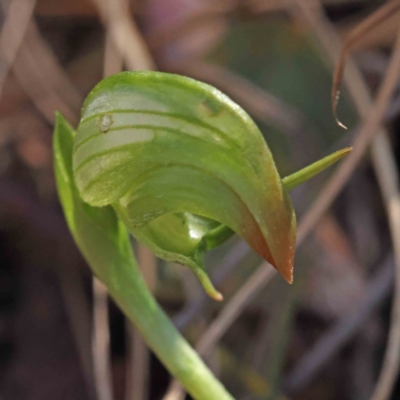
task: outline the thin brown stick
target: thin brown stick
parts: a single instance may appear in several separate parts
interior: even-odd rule
[[[127,320],[128,326],[127,330],[130,346],[130,353],[128,353],[127,372],[127,381],[125,397],[126,400],[147,400],[149,397],[150,353],[147,345],[138,331]],[[150,290],[154,292],[156,280],[156,258],[146,247],[139,245],[137,253],[138,263],[144,278]]]
[[[195,347],[200,355],[207,357],[223,335],[241,313],[246,306],[260,291],[270,280],[274,276],[276,271],[266,262],[264,266],[260,267],[246,282],[224,308],[215,320],[211,324],[202,336]],[[183,396],[183,390],[178,382],[173,381],[163,400],[181,400]]]
[[[359,106],[359,109],[364,108],[363,115],[368,114],[362,127],[353,144],[353,151],[340,165],[334,175],[328,182],[315,202],[308,211],[300,224],[298,232],[298,243],[303,241],[328,207],[329,207],[352,173],[364,154],[374,135],[379,128],[386,109],[391,98],[400,72],[400,45],[399,40],[397,40],[389,67],[386,75],[378,93],[376,101],[370,112],[366,111],[364,106]],[[296,1],[302,10],[304,5],[299,1]],[[327,40],[323,43],[328,43],[332,48],[332,41]],[[319,29],[319,33],[323,29]],[[356,89],[360,86],[359,84]]]
[[[196,349],[202,356],[207,357],[212,349],[213,349],[222,336],[241,313],[248,303],[261,289],[263,285],[271,280],[274,275],[274,269],[269,265],[266,266],[257,270],[246,282],[241,288],[240,290],[227,305],[204,333],[196,346]]]
[[[31,22],[28,27],[25,41],[22,44],[20,50],[13,66],[13,71],[21,85],[36,107],[50,123],[53,123],[55,110],[62,112],[70,122],[75,122],[78,120],[77,115],[83,100],[83,97],[75,87],[59,64],[52,51],[42,38],[34,22]]]
[[[127,356],[126,382],[125,399],[128,400],[144,400],[148,398],[149,391],[150,355],[148,348],[142,337],[135,328],[131,325],[129,321],[126,321],[128,325],[126,331],[128,345]]]
[[[173,380],[170,385],[166,394],[165,395],[162,399],[163,400],[184,400],[186,396],[185,392],[180,384],[177,380]]]
[[[220,262],[211,275],[211,279],[214,285],[218,288],[226,281],[236,268],[242,263],[246,256],[250,254],[251,250],[245,242],[241,241],[233,246],[233,247]],[[205,306],[213,302],[211,298],[202,291],[199,297],[181,311],[173,318],[173,322],[179,330],[184,330],[194,318],[199,315]]]
[[[297,245],[301,245],[317,222],[333,201],[346,182],[352,172],[359,161],[377,128],[378,128],[394,89],[395,84],[400,71],[400,35],[399,35],[390,64],[387,74],[380,89],[373,109],[366,120],[354,144],[354,150],[342,163],[334,175],[323,190],[316,201],[299,224]],[[243,299],[255,293],[250,292],[246,297],[242,291],[247,290],[246,283],[241,290],[235,295],[231,302],[236,301],[236,295]],[[260,282],[264,280],[266,275],[260,273]],[[253,280],[258,271],[248,279]],[[259,283],[256,288],[261,288],[263,284]]]
[[[367,18],[354,29],[350,33],[343,44],[339,60],[336,66],[333,76],[333,81],[331,94],[332,106],[332,110],[336,121],[338,125],[347,130],[347,127],[340,122],[337,115],[337,107],[340,95],[339,87],[343,77],[343,74],[349,54],[355,48],[357,44],[364,35],[380,24],[399,9],[400,9],[400,0],[393,0],[381,7],[374,13]]]
[[[203,2],[202,7],[188,15],[184,20],[176,24],[167,24],[169,25],[156,30],[147,37],[147,41],[150,48],[154,50],[160,49],[190,34],[197,29],[202,27],[206,24],[222,17],[233,11],[237,6],[237,2],[231,1],[222,2],[218,1],[219,2],[211,2],[208,4]]]
[[[391,318],[391,326],[383,366],[372,400],[386,400],[390,396],[399,368],[400,344],[400,249],[398,244],[400,236],[400,199],[398,186],[397,171],[386,133],[380,128],[381,133],[373,141],[373,161],[381,191],[384,198],[395,253],[396,279],[395,294]],[[400,30],[399,30],[389,67],[378,94],[376,103],[370,115],[366,117],[366,122],[355,143],[360,149],[353,156],[360,159],[363,152],[373,137],[375,131],[378,127],[384,111],[396,85],[400,72]],[[326,53],[334,60],[339,49],[338,40],[334,31],[324,17],[321,5],[318,1],[314,1],[314,9],[308,9],[300,0],[296,0],[297,4],[308,23],[312,26]],[[349,73],[345,78],[345,82],[351,96],[358,110],[362,116],[368,115],[370,102],[367,88],[358,70],[350,63]],[[327,186],[326,194],[328,198],[336,193],[341,179],[344,183],[355,165],[350,164],[354,160],[346,160],[339,169],[336,181],[334,176]],[[309,226],[318,215],[323,207],[324,198],[314,207],[307,222]],[[324,203],[329,203],[326,198]]]
[[[400,195],[398,185],[399,179],[393,153],[388,138],[384,135],[378,135],[374,140],[374,145],[372,148],[372,155],[375,165],[380,165],[376,170],[378,180],[383,196],[388,217],[395,257],[395,287],[391,313],[391,323],[386,351],[383,364],[375,390],[370,400],[385,400],[389,398],[393,389],[398,373],[400,365],[400,245]]]
[[[77,277],[75,268],[66,267],[72,257],[72,264],[78,254],[76,248],[61,216],[53,209],[40,202],[33,193],[24,186],[15,181],[7,180],[3,176],[0,180],[0,201],[5,209],[12,210],[11,214],[45,237],[55,239],[60,243],[60,262],[57,269],[58,276],[63,294],[67,313],[71,325],[71,329],[79,356],[88,393],[91,400],[93,391],[93,379],[90,344],[90,315],[89,306],[82,286],[76,282]]]
[[[3,65],[0,71],[0,98],[2,94],[5,80],[8,74],[10,68],[14,63],[16,57],[25,35],[26,31],[31,20],[36,3],[36,0],[13,0],[8,8],[6,19],[3,25],[0,36],[0,54],[3,59]],[[6,7],[3,0],[2,1],[2,7],[4,11]]]
[[[104,77],[112,75],[122,71],[123,65],[123,58],[121,54],[117,49],[112,38],[110,33],[107,30],[105,39],[104,58],[103,73]]]
[[[103,284],[95,277],[93,279],[93,316],[92,339],[92,351],[94,372],[96,393],[98,400],[113,400],[111,373],[110,348],[110,339],[108,317],[108,301],[107,290]]]
[[[64,100],[58,97],[57,88],[61,90],[67,98],[71,98],[71,103],[75,102],[76,109],[80,106],[80,95],[76,92],[51,52],[42,40],[34,22],[31,21],[35,1],[12,1],[7,15],[7,19],[1,35],[1,54],[5,66],[0,77],[0,93],[2,92],[4,80],[11,67],[25,90],[39,109],[52,122],[54,118],[54,108],[51,108],[53,99],[57,99],[56,104],[62,104],[61,109],[67,113],[68,117],[72,120],[74,113]],[[89,340],[85,340],[90,336],[80,335],[88,332],[85,328],[85,323],[80,322],[81,326],[76,325],[77,318],[85,314],[82,294],[78,285],[73,285],[72,281],[77,278],[64,273],[66,271],[59,271],[63,293],[75,341],[82,365],[85,379],[88,389],[88,393],[92,394],[93,384],[92,366],[90,356]],[[22,120],[26,122],[27,112],[24,110]],[[44,102],[43,97],[48,97]]]
[[[83,375],[90,399],[94,399],[94,381],[92,359],[90,344],[91,332],[91,312],[89,303],[85,291],[83,279],[81,272],[78,268],[78,255],[77,251],[73,251],[73,245],[60,239],[59,242],[57,273],[60,283],[61,289],[68,318],[82,368]]]
[[[387,256],[379,270],[374,277],[370,280],[364,297],[357,310],[346,315],[330,328],[296,364],[292,369],[284,380],[283,387],[286,392],[292,394],[297,393],[306,387],[317,375],[345,345],[350,340],[359,332],[371,315],[388,296],[393,285],[394,274],[393,271],[394,264],[392,256]]]
[[[108,296],[106,288],[98,281],[96,277],[93,277],[93,319],[92,342],[92,355],[95,374],[95,387],[98,400],[113,400],[112,379],[111,355],[110,342],[110,334],[108,316]],[[103,75],[106,76],[119,72],[122,67],[122,58],[116,49],[107,30],[105,42],[103,69]]]
[[[92,0],[96,5],[103,21],[110,33],[116,47],[125,60],[129,70],[155,70],[155,64],[147,47],[138,29],[134,20],[130,17],[129,10],[129,3],[125,0]]]
[[[120,72],[124,60],[131,70],[155,70],[155,64],[147,47],[133,19],[129,17],[127,0],[94,0],[107,27],[104,73],[107,75]],[[137,330],[133,328],[127,319],[128,326],[126,331],[129,343],[127,355],[126,389],[125,394],[126,399],[144,400],[148,399],[148,388],[150,361],[150,354],[146,344]],[[139,266],[150,289],[154,288],[156,275],[156,261],[154,255],[143,246],[139,245],[138,256]]]
[[[301,114],[292,107],[266,91],[259,88],[246,79],[223,67],[209,63],[203,60],[196,59],[175,65],[169,65],[168,68],[175,72],[182,73],[214,85],[235,99],[242,107],[250,112],[254,116],[268,125],[273,125],[288,135],[292,136],[307,124]]]
[[[150,364],[150,353],[148,348],[142,337],[139,332],[135,329],[131,334],[133,339],[133,363],[132,374],[135,379],[133,386],[133,390],[131,394],[132,395],[131,400],[145,400],[149,398],[149,386]]]

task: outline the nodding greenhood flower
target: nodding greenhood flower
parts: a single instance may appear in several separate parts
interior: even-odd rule
[[[94,207],[111,206],[134,237],[163,259],[187,265],[198,277],[209,294],[216,299],[222,298],[210,283],[203,261],[206,251],[222,243],[234,232],[240,236],[259,254],[277,269],[288,282],[292,282],[296,235],[296,218],[287,190],[318,172],[345,154],[348,150],[341,151],[319,162],[319,167],[308,167],[308,173],[300,172],[282,181],[278,173],[271,153],[258,128],[245,111],[218,90],[206,84],[185,77],[157,72],[124,72],[105,79],[94,88],[84,103],[81,120],[75,136],[73,150],[73,171],[76,186],[83,201]]]

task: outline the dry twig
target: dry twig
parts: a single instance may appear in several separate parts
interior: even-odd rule
[[[49,121],[53,122],[54,116],[54,106],[60,108],[70,120],[74,120],[76,113],[72,108],[78,109],[82,98],[74,88],[55,58],[52,52],[41,38],[35,24],[31,19],[35,2],[26,0],[22,2],[13,1],[10,7],[6,22],[2,32],[1,41],[1,50],[6,64],[0,79],[0,94],[3,88],[4,80],[10,67],[14,70],[15,74],[34,103]],[[85,378],[90,394],[92,387],[92,372],[90,359],[86,350],[86,332],[84,324],[77,326],[75,317],[84,313],[84,307],[78,306],[78,300],[83,302],[84,297],[75,284],[75,296],[71,297],[71,287],[68,282],[74,278],[60,272],[64,297],[74,336],[84,371]],[[63,99],[58,95],[59,91],[63,93]],[[24,118],[27,112],[23,112]]]
[[[169,66],[172,70],[186,74],[196,79],[202,80],[215,86],[234,98],[243,108],[248,110],[254,116],[268,125],[274,125],[284,133],[290,136],[295,136],[296,132],[307,126],[307,122],[299,112],[292,107],[266,91],[261,89],[244,78],[223,67],[209,63],[203,60],[197,60],[189,61]]]
[[[374,140],[374,144],[372,148],[372,155],[378,179],[385,204],[386,210],[388,217],[395,257],[395,286],[394,295],[391,313],[391,323],[386,351],[378,382],[371,400],[385,400],[390,398],[398,373],[400,365],[400,245],[400,195],[398,185],[399,179],[393,153],[387,137],[383,135],[379,135]]]
[[[249,278],[234,297],[229,302],[214,321],[210,325],[201,338],[196,346],[196,350],[203,356],[206,357],[218,342],[223,335],[241,313],[245,307],[259,292],[269,281],[274,276],[275,270],[268,264],[260,268]],[[183,396],[183,389],[175,380],[171,385],[163,400],[181,400]]]
[[[235,10],[237,3],[236,1],[219,1],[217,2],[203,3],[200,8],[188,15],[181,23],[171,24],[155,30],[155,32],[149,34],[147,38],[147,43],[152,50],[156,51],[172,43],[192,34],[196,29],[203,28],[211,22],[219,20],[229,13]]]
[[[223,259],[219,264],[215,272],[211,274],[211,279],[217,289],[222,285],[231,274],[235,268],[239,266],[245,257],[249,254],[250,250],[247,244],[243,241],[233,247],[233,248]],[[214,301],[209,296],[202,292],[200,296],[181,311],[173,318],[173,322],[179,330],[184,330],[188,325],[201,311],[204,306]]]
[[[3,60],[3,64],[0,73],[0,98],[2,94],[4,83],[10,68],[13,64],[29,24],[31,20],[36,3],[36,0],[13,0],[8,8],[6,19],[1,30],[0,43],[0,53]],[[7,9],[6,8],[3,0],[2,0],[3,10]]]
[[[323,336],[304,357],[300,359],[284,381],[283,386],[285,392],[292,393],[296,393],[305,388],[330,361],[342,348],[362,327],[371,315],[388,296],[393,284],[394,273],[393,272],[393,261],[392,257],[388,257],[383,266],[379,268],[379,272],[373,277],[368,285],[365,296],[359,308],[355,311],[345,316],[326,332]]]
[[[128,326],[127,333],[129,338],[130,348],[127,358],[127,380],[125,398],[127,400],[147,400],[149,396],[150,353],[147,345],[138,331],[131,325],[130,321],[127,321]],[[137,253],[138,263],[144,278],[150,290],[154,292],[156,281],[156,258],[146,247],[139,245]]]
[[[125,0],[93,0],[99,10],[101,17],[110,33],[116,47],[121,55],[123,56],[129,70],[154,70],[155,66],[154,62],[148,49],[133,19],[131,18],[128,9],[129,3]]]
[[[55,110],[62,112],[70,122],[76,122],[79,109],[83,101],[83,97],[74,86],[58,62],[49,46],[44,42],[34,22],[31,22],[28,27],[25,41],[22,44],[20,50],[13,66],[13,71],[23,88],[37,108],[50,123],[53,123]]]
[[[398,245],[400,238],[400,199],[397,182],[397,171],[394,160],[386,134],[380,127],[384,114],[394,90],[400,74],[400,31],[399,29],[392,57],[387,72],[383,80],[374,106],[370,113],[370,96],[362,77],[356,67],[350,63],[347,77],[345,74],[345,82],[351,96],[361,116],[365,117],[365,123],[354,143],[354,151],[348,159],[344,161],[333,178],[328,183],[318,199],[310,210],[305,221],[304,230],[307,232],[331,202],[352,172],[376,133],[380,130],[380,134],[374,139],[372,148],[373,152],[373,161],[384,200],[394,247],[396,271],[396,280],[395,294],[391,319],[391,327],[383,367],[372,400],[383,400],[389,398],[399,367],[400,355],[400,249]],[[301,1],[295,0],[298,6],[306,20],[312,27],[321,43],[324,50],[334,62],[340,49],[339,42],[333,29],[324,17],[321,5],[318,1],[314,1],[313,7],[306,7]],[[378,16],[382,15],[378,10]]]
[[[110,349],[110,340],[108,316],[108,302],[107,289],[97,278],[93,278],[93,315],[92,338],[92,351],[97,400],[112,400],[113,396],[111,374]]]
[[[339,126],[347,129],[339,120],[337,114],[337,107],[340,95],[339,87],[343,78],[343,74],[346,64],[347,59],[352,50],[356,47],[361,38],[368,32],[381,23],[400,8],[400,1],[396,0],[389,2],[379,9],[369,17],[367,18],[354,29],[350,33],[347,37],[342,47],[340,54],[339,61],[337,62],[333,77],[332,92],[331,91],[332,109],[335,119]]]
[[[129,69],[136,70],[151,70],[155,69],[155,65],[150,53],[133,19],[129,18],[128,7],[128,3],[124,0],[94,0],[106,25],[107,30],[106,41],[106,46],[104,66],[104,74],[107,75],[120,72],[124,61],[127,63]],[[127,381],[125,399],[146,400],[148,396],[148,380],[150,356],[147,346],[137,331],[130,326],[130,321],[126,321],[130,328],[127,329],[128,341],[131,345],[127,357]],[[155,257],[148,250],[139,245],[139,265],[142,272],[145,276],[146,280],[150,287],[154,286],[156,266]],[[131,384],[133,374],[135,385]]]
[[[103,284],[95,277],[93,277],[93,318],[92,341],[92,353],[95,375],[95,385],[98,400],[113,400],[111,358],[110,341],[110,334],[108,312],[108,296],[107,291]],[[106,34],[103,67],[103,75],[106,76],[119,72],[122,68],[122,58],[116,49],[108,31]]]
[[[51,209],[42,204],[23,186],[13,181],[2,178],[0,180],[0,203],[5,204],[5,209],[15,217],[32,227],[36,231],[48,238],[57,238],[58,243],[62,243],[66,254],[74,256],[73,250],[77,253],[69,232],[62,217]],[[57,270],[61,284],[68,318],[69,318],[74,339],[79,355],[88,394],[91,395],[93,391],[93,379],[89,337],[90,325],[88,322],[90,318],[89,306],[82,288],[81,282],[76,282],[75,276],[75,271],[71,272],[69,268],[62,268],[61,264]],[[70,259],[61,256],[61,263]]]

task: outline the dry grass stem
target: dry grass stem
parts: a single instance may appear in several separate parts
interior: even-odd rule
[[[359,90],[361,86],[365,86],[357,70],[351,71],[352,79],[344,78],[350,92],[358,94],[356,98],[352,96],[362,116],[366,116],[365,120],[353,144],[353,151],[340,165],[334,175],[329,181],[302,220],[299,227],[298,234],[298,244],[303,241],[325,211],[332,203],[354,170],[364,154],[374,135],[376,134],[393,93],[400,70],[400,58],[399,41],[397,41],[393,54],[386,76],[379,90],[375,104],[371,109],[369,105],[368,97],[364,97],[363,104],[357,102],[361,95],[368,93],[366,87]],[[311,12],[299,0],[298,4],[300,9],[305,11],[305,15],[308,22],[312,23],[318,39],[324,30],[324,25],[321,27],[321,22],[316,20],[319,14]],[[324,35],[323,45],[329,47],[332,57],[334,57],[333,42],[332,37],[334,31]],[[353,75],[359,76],[359,80],[355,79]],[[350,90],[350,85],[352,85],[352,90]]]
[[[400,195],[398,186],[399,178],[394,159],[394,155],[388,139],[385,134],[380,134],[374,140],[374,144],[372,148],[372,155],[374,163],[377,166],[376,171],[380,187],[382,192],[389,221],[389,226],[391,233],[395,259],[395,286],[391,314],[391,322],[387,346],[382,369],[373,395],[370,400],[385,400],[390,398],[394,386],[397,378],[400,365],[400,245]]]
[[[128,347],[127,345],[126,379],[125,392],[125,400],[144,400],[149,398],[149,387],[150,365],[150,353],[146,344],[136,329],[131,324],[127,319],[126,334]]]
[[[275,275],[275,271],[269,264],[265,263],[265,266],[260,267],[245,283],[225,307],[204,333],[195,347],[201,356],[207,357],[224,334],[241,313],[247,305],[254,297],[270,280]],[[178,382],[173,382],[163,400],[181,400],[183,395],[183,390]]]
[[[355,150],[349,158],[344,161],[308,213],[303,235],[307,233],[323,211],[331,202],[348,178],[376,133],[380,132],[372,142],[373,161],[384,200],[394,247],[396,271],[396,284],[388,345],[386,351],[382,370],[372,400],[385,400],[390,396],[399,367],[400,347],[400,250],[398,245],[400,236],[400,200],[397,182],[397,172],[393,155],[386,134],[379,126],[395,88],[400,74],[400,30],[399,30],[389,66],[378,93],[376,103],[369,114],[370,102],[367,87],[357,68],[351,64],[345,79],[346,86],[361,116],[365,117],[365,122],[354,144]],[[323,16],[322,7],[317,1],[311,10],[300,1],[296,2],[306,20],[313,28],[325,51],[334,62],[339,51],[339,42],[333,29]]]
[[[247,280],[238,293],[234,296],[204,333],[196,346],[196,349],[202,356],[207,357],[223,335],[241,313],[248,303],[273,276],[275,271],[268,263],[266,265],[260,268]]]
[[[127,66],[129,70],[155,70],[155,64],[147,47],[134,21],[130,16],[129,9],[129,3],[125,0],[91,0],[97,5],[102,19],[113,40],[116,47],[125,60]]]
[[[92,351],[93,362],[95,374],[95,384],[98,400],[113,400],[112,379],[111,355],[110,342],[110,333],[108,317],[108,296],[107,291],[103,284],[93,277],[93,289],[94,293],[93,300],[93,314]],[[106,35],[103,66],[103,73],[105,77],[112,74],[120,71],[122,66],[122,58],[116,49],[108,31]]]
[[[350,340],[359,332],[371,315],[388,296],[393,284],[394,273],[393,272],[393,261],[392,257],[388,257],[383,266],[379,268],[379,272],[373,277],[368,285],[365,296],[358,309],[342,318],[322,336],[308,352],[298,361],[284,381],[283,386],[285,392],[292,393],[297,393],[306,387],[323,369],[342,348]]]
[[[128,341],[130,344],[127,356],[127,362],[126,387],[125,400],[147,400],[149,396],[150,354],[148,347],[139,332],[131,325],[130,321],[127,321],[128,329],[127,327]],[[157,261],[154,255],[145,247],[139,244],[137,256],[139,267],[150,290],[154,292],[156,283]]]
[[[209,4],[203,4],[201,9],[194,12],[190,15],[181,23],[167,26],[150,33],[147,39],[147,43],[152,50],[156,51],[190,34],[199,28],[203,28],[212,21],[218,21],[225,15],[233,11],[237,6],[236,2],[228,2],[216,3],[214,2]]]
[[[83,101],[83,97],[74,86],[58,62],[49,46],[43,41],[35,24],[31,22],[28,27],[25,41],[22,44],[20,50],[13,66],[13,71],[21,85],[37,108],[50,123],[54,123],[54,112],[56,109],[63,113],[70,122],[74,123],[78,121],[78,111]]]
[[[122,71],[123,61],[127,63],[129,69],[136,70],[155,70],[155,65],[144,41],[133,20],[128,15],[128,2],[120,0],[95,0],[101,14],[106,23],[107,32],[104,65],[104,74],[109,75]],[[146,400],[148,396],[148,385],[150,369],[150,354],[146,344],[136,329],[131,326],[129,320],[126,320],[128,327],[126,331],[129,345],[127,355],[126,385],[125,396],[126,400]],[[156,280],[156,258],[147,248],[139,245],[138,254],[138,263],[141,271],[150,290],[154,289]]]
[[[273,95],[261,89],[246,79],[223,67],[205,62],[204,60],[196,60],[184,62],[174,66],[170,66],[175,72],[186,74],[198,80],[204,81],[217,87],[232,97],[245,109],[261,121],[269,125],[274,125],[284,133],[290,136],[294,136],[300,129],[306,125],[306,122],[299,112]]]
[[[73,107],[77,110],[83,98],[75,89],[71,83],[46,43],[42,40],[35,23],[31,20],[36,1],[25,0],[11,2],[0,38],[1,54],[4,63],[0,79],[0,96],[2,93],[5,79],[11,67],[23,88],[36,106],[51,124],[54,119],[54,107],[59,106],[70,120],[74,120],[76,113]],[[92,394],[93,386],[93,378],[90,345],[89,341],[90,329],[84,322],[77,323],[77,321],[87,321],[88,312],[83,294],[76,281],[79,277],[67,269],[61,271],[57,270],[60,277],[64,299],[73,334],[83,369],[85,379],[89,394]],[[23,111],[18,114],[18,120],[22,123],[27,123],[31,115],[29,111]],[[35,115],[31,126],[42,122]],[[63,92],[63,99],[57,94]],[[46,132],[46,126],[42,132]]]
[[[86,386],[90,399],[94,398],[94,390],[95,386],[94,382],[92,352],[90,340],[91,338],[91,312],[88,300],[86,296],[83,279],[78,266],[78,262],[77,252],[71,251],[72,243],[71,246],[65,246],[64,238],[60,237],[60,244],[59,249],[57,275],[58,275],[66,310],[82,368]]]
[[[148,397],[148,387],[150,355],[147,346],[144,342],[139,333],[130,325],[130,321],[127,320],[128,327],[126,331],[129,345],[127,355],[126,389],[125,394],[125,399],[146,400]],[[132,54],[128,52],[124,53],[122,48],[117,46],[111,25],[107,25],[106,41],[105,42],[104,75],[106,76],[120,72],[122,69],[124,59],[128,63]],[[142,246],[139,246],[138,257],[139,266],[150,289],[154,288],[156,277],[156,261],[154,255]],[[152,69],[154,65],[145,47],[142,52],[135,55],[135,65],[140,66],[144,69]],[[144,43],[138,31],[131,31],[135,43]],[[141,60],[140,57],[146,57]]]
[[[243,240],[233,247],[221,261],[215,271],[211,275],[211,279],[217,289],[231,276],[234,271],[243,261],[251,251],[247,244]],[[211,298],[202,291],[200,295],[196,300],[192,302],[175,316],[173,319],[174,323],[179,330],[184,330],[193,319],[200,314],[204,306],[213,302]]]
[[[110,341],[108,317],[108,299],[107,290],[105,287],[97,278],[93,277],[93,314],[92,351],[94,372],[97,400],[113,400],[111,373],[110,348]]]
[[[59,263],[57,271],[68,317],[76,346],[79,353],[80,359],[88,394],[93,394],[93,382],[92,361],[89,337],[91,327],[89,306],[82,286],[81,277],[76,276],[80,274],[75,265],[71,265],[70,260],[74,264],[77,254],[69,233],[61,216],[53,209],[44,205],[30,192],[22,185],[1,176],[0,181],[0,202],[3,207],[9,205],[14,214],[30,226],[37,233],[53,239],[57,238],[60,248],[58,255]]]
[[[121,53],[117,49],[111,36],[107,30],[105,40],[104,58],[103,73],[104,77],[112,75],[122,71],[123,67],[123,57]]]
[[[166,394],[162,399],[163,400],[184,400],[186,396],[184,389],[182,387],[178,381],[174,380],[171,383],[169,388]]]
[[[389,2],[377,10],[377,11],[367,18],[354,29],[349,34],[343,44],[339,60],[337,63],[333,76],[332,93],[331,91],[332,108],[334,116],[338,125],[346,129],[347,129],[339,120],[337,114],[337,107],[340,95],[340,91],[339,89],[343,76],[343,72],[345,68],[347,59],[351,51],[356,47],[360,40],[365,34],[384,21],[399,9],[400,9],[400,1],[395,0]]]
[[[13,0],[8,8],[6,19],[3,25],[0,36],[0,54],[3,59],[3,64],[0,71],[0,98],[2,95],[4,83],[10,68],[14,62],[33,14],[34,9],[36,4],[36,0]],[[4,11],[6,8],[3,0],[2,1],[2,7]]]

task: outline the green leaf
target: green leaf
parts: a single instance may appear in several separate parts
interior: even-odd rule
[[[125,72],[105,79],[96,86],[87,98],[82,111],[82,119],[78,128],[73,151],[73,167],[76,183],[83,200],[93,206],[101,207],[111,205],[134,236],[162,258],[187,265],[200,277],[205,275],[203,259],[205,251],[221,243],[230,232],[220,225],[225,225],[238,234],[256,251],[269,262],[291,283],[292,278],[296,225],[295,215],[289,198],[283,186],[271,154],[260,132],[249,116],[236,104],[213,87],[185,77],[157,72]]]
[[[74,182],[72,167],[72,156],[75,133],[60,113],[56,114],[56,124],[53,138],[54,160],[57,185],[60,199],[69,228],[79,248],[96,275],[106,284],[114,279],[115,267],[121,265],[131,266],[136,265],[132,252],[128,233],[123,223],[119,221],[112,207],[93,207],[87,204],[82,200]]]

